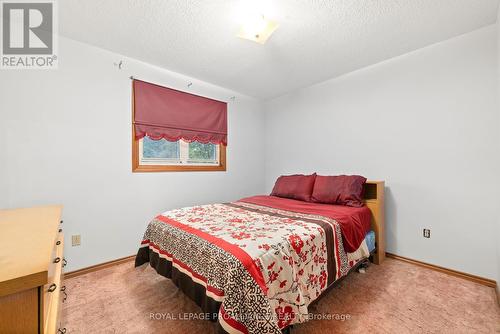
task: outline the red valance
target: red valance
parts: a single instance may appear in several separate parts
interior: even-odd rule
[[[133,83],[134,105],[134,118],[135,138],[140,139],[147,136],[155,140],[164,139],[175,141],[182,139],[189,142],[196,141],[203,143],[223,144],[227,146],[227,103],[168,88],[134,79]]]

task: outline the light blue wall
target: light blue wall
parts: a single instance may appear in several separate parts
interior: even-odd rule
[[[76,248],[65,242],[68,271],[135,254],[149,219],[162,212],[178,207],[235,200],[243,197],[262,193],[264,186],[263,141],[262,137],[263,119],[260,102],[232,91],[156,67],[85,44],[63,38],[59,38],[59,69],[50,71],[39,70],[3,71],[0,75],[1,125],[0,142],[0,204],[4,207],[23,207],[55,203],[63,204],[64,227],[67,238],[74,234],[81,234],[82,245]],[[165,173],[131,173],[131,84],[129,75],[185,91],[189,82],[193,83],[188,91],[228,102],[228,131],[227,172]],[[112,63],[124,61],[121,72]],[[234,102],[229,99],[236,95]]]
[[[500,116],[498,112],[496,26],[492,25],[415,51],[316,85],[305,88],[266,102],[265,106],[266,128],[266,186],[269,191],[274,181],[280,174],[317,172],[321,174],[360,173],[371,179],[386,181],[386,225],[387,251],[403,256],[492,279],[497,279],[497,262],[496,246],[499,242],[496,228],[500,203],[498,199],[500,160]],[[431,239],[422,238],[422,228],[431,228]]]

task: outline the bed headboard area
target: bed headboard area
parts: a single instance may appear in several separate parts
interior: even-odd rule
[[[376,248],[373,257],[373,262],[376,264],[380,264],[385,258],[385,221],[384,198],[384,193],[385,181],[367,181],[365,185],[364,194],[364,201],[366,205],[370,210],[372,214],[371,223],[372,230],[375,232],[376,244]]]

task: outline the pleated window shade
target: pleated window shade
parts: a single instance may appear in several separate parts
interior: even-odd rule
[[[182,139],[188,142],[197,141],[197,142],[227,145],[227,103],[220,101],[192,94],[134,79],[133,84],[134,106],[134,122],[135,136],[137,140],[147,136],[154,140],[165,139],[169,141],[176,141]]]

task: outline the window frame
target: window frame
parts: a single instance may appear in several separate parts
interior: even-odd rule
[[[139,140],[136,139],[135,134],[134,120],[135,116],[134,104],[134,97],[133,86],[132,89],[132,152],[132,173],[153,172],[191,172],[198,171],[202,172],[213,171],[227,171],[226,154],[226,145],[220,144],[218,145],[219,159],[219,164],[217,165],[213,164],[209,165],[155,165],[144,165],[140,163],[139,144]]]

